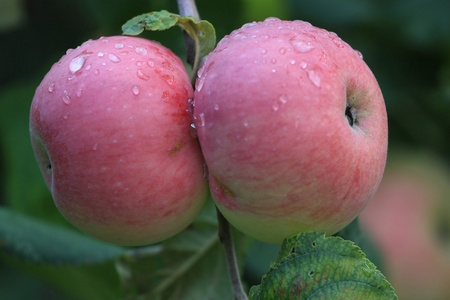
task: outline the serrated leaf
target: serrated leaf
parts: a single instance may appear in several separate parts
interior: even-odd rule
[[[57,264],[66,264],[77,265],[99,263],[114,259],[124,252],[125,248],[102,242],[74,231],[22,215],[6,208],[0,208],[0,249],[22,259],[36,263]]]
[[[201,59],[211,52],[214,48],[216,43],[216,37],[215,30],[212,24],[205,20],[197,21],[192,17],[185,17],[162,10],[162,11],[146,13],[135,17],[126,22],[122,27],[123,34],[128,35],[138,35],[145,30],[158,31],[169,29],[174,26],[178,26],[187,32],[194,42],[195,44],[195,56],[193,66],[193,74],[192,81],[193,83]]]
[[[160,244],[158,249],[141,248],[130,251],[121,257],[117,263],[118,272],[121,277],[129,299],[140,299],[169,300],[173,299],[194,300],[204,300],[208,299],[223,300],[232,299],[230,282],[222,246],[219,240],[217,230],[217,222],[215,208],[211,201],[206,209],[196,220],[191,227],[175,237]],[[243,253],[238,249],[238,258]]]
[[[123,34],[128,35],[138,35],[145,30],[153,30],[151,31],[165,30],[175,26],[178,21],[178,16],[167,11],[163,10],[161,11],[142,14],[135,17],[126,22],[122,27]]]
[[[374,299],[397,299],[393,289],[384,276],[365,256],[361,249],[352,242],[338,237],[325,237],[323,233],[311,232],[305,232],[284,241],[278,256],[267,273],[263,277],[260,285],[252,287],[250,291],[250,299],[262,299],[266,300],[275,299],[363,299],[367,300]]]

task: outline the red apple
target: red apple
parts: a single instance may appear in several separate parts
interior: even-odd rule
[[[285,238],[303,231],[313,230],[333,234],[346,226],[356,217],[376,191],[384,170],[387,147],[387,119],[383,97],[375,78],[359,52],[354,50],[335,34],[301,21],[283,21],[270,17],[263,22],[247,24],[224,38],[209,56],[199,73],[194,96],[194,118],[203,154],[208,167],[210,188],[217,206],[230,223],[246,234],[264,242],[279,244]]]
[[[383,264],[384,273],[395,289],[400,299],[420,300],[424,299],[443,300],[450,299],[450,246],[449,242],[450,216],[450,171],[444,167],[445,163],[428,154],[418,153],[403,153],[391,154],[387,164],[386,173],[377,192],[372,200],[360,216],[360,223],[362,227],[373,239],[380,251]]]
[[[179,232],[190,224],[202,208],[208,195],[207,182],[204,176],[203,162],[198,143],[189,133],[191,118],[188,112],[188,100],[194,96],[187,72],[181,60],[168,49],[155,42],[135,37],[113,36],[88,41],[74,50],[69,50],[51,69],[37,89],[31,106],[30,121],[31,140],[38,162],[58,209],[74,225],[84,232],[102,240],[125,245],[142,245],[158,242]]]

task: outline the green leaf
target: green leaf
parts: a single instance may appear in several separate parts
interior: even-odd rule
[[[363,299],[367,300],[374,299],[398,299],[392,287],[381,272],[366,257],[359,247],[355,246],[353,242],[345,240],[339,237],[325,237],[324,233],[306,232],[285,240],[276,259],[269,270],[263,277],[260,285],[252,287],[250,291],[250,299],[334,299]]]
[[[165,30],[177,25],[186,31],[195,43],[195,57],[193,65],[193,76],[192,81],[193,83],[201,59],[214,50],[216,42],[216,35],[214,27],[210,22],[203,20],[197,21],[192,17],[185,17],[162,10],[163,11],[146,13],[135,17],[126,22],[122,27],[123,34],[128,35],[138,35],[145,30],[158,31]]]
[[[220,300],[232,299],[230,282],[223,249],[218,237],[215,207],[210,200],[209,205],[189,228],[175,237],[164,242],[157,248],[149,247],[135,249],[123,255],[117,262],[117,269],[127,293],[129,299],[159,299],[168,300],[172,299],[195,300],[211,299]],[[238,241],[237,256],[241,258],[243,254],[239,247],[240,243]]]
[[[0,251],[4,250],[9,253],[22,259],[36,263],[59,264],[68,264],[75,265],[99,263],[114,259],[124,252],[125,248],[102,242],[75,231],[46,223],[26,216],[5,208],[0,208]]]

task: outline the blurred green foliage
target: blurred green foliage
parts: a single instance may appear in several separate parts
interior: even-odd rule
[[[385,98],[389,117],[390,149],[403,148],[417,148],[426,149],[443,158],[445,163],[450,163],[450,49],[450,2],[446,0],[378,0],[315,0],[240,0],[219,1],[197,0],[200,17],[209,21],[215,26],[218,40],[246,22],[258,21],[270,16],[286,19],[300,19],[335,32],[356,49],[362,52],[365,60],[377,77]],[[127,0],[62,0],[1,0],[0,5],[0,109],[0,205],[51,223],[56,223],[69,229],[73,229],[57,212],[34,158],[29,140],[28,125],[29,107],[36,87],[52,65],[70,48],[74,48],[86,40],[103,36],[121,34],[121,26],[129,19],[139,14],[163,9],[177,13],[176,0]],[[121,293],[113,264],[74,267],[62,266],[34,265],[3,254],[0,257],[0,299],[113,299]],[[249,260],[246,272],[250,282],[264,273],[280,247],[254,243],[249,251],[259,252]],[[142,36],[159,41],[184,58],[184,43],[178,27],[164,32],[145,32]]]

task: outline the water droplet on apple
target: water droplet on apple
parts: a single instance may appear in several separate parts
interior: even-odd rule
[[[77,97],[81,97],[83,90],[82,88],[79,88],[76,93]]]
[[[66,55],[67,55],[73,52],[75,50],[71,48],[70,48],[66,50]]]
[[[300,64],[300,66],[302,69],[306,69],[307,65],[308,64],[304,61],[303,60]]]
[[[117,63],[121,61],[121,59],[117,56],[111,53],[109,54],[108,55],[109,60],[111,60],[113,62]]]
[[[293,46],[295,51],[298,52],[305,53],[313,50],[314,48],[314,46],[309,42],[304,41],[296,39],[289,40]]]
[[[355,49],[356,54],[362,59],[363,59],[363,55],[360,51],[356,50]]]
[[[277,62],[276,58],[272,58],[271,61],[272,64],[276,64]]]
[[[88,56],[89,55],[83,54],[72,59],[69,65],[69,69],[72,74],[74,74],[82,68]]]
[[[280,96],[279,99],[282,104],[286,104],[288,100],[287,96],[283,94],[283,95]]]
[[[149,80],[150,78],[150,76],[144,73],[140,70],[137,70],[137,74],[136,72],[137,77],[143,80]]]
[[[261,52],[262,55],[266,55],[268,53],[267,49],[262,49]]]
[[[274,101],[272,105],[272,109],[275,113],[276,112],[279,110],[279,105],[277,101]]]
[[[132,91],[133,95],[138,96],[140,93],[139,87],[136,85],[132,85]]]
[[[319,75],[313,70],[308,70],[307,73],[308,73],[308,77],[311,81],[316,87],[320,87],[321,85],[321,79]]]
[[[293,59],[292,59],[288,62],[292,65],[293,65],[297,62]]]
[[[67,91],[64,91],[64,94],[62,99],[63,101],[66,105],[70,105],[71,103],[71,99]]]
[[[245,126],[243,127],[248,127],[249,125],[248,120],[244,120],[243,124]]]
[[[256,22],[251,22],[253,23],[248,23],[244,24],[241,28],[248,28],[252,27],[256,25]]]
[[[176,78],[175,80],[174,76],[166,75],[160,77],[169,85],[169,86],[173,88],[174,86],[175,88],[176,82]]]
[[[161,100],[166,102],[170,99],[170,95],[169,91],[164,91],[161,97]]]
[[[205,79],[205,77],[200,77],[196,82],[195,86],[196,90],[200,92],[202,89]]]
[[[124,46],[124,44],[122,43],[116,43],[115,46],[116,49],[122,49]]]
[[[92,150],[96,151],[98,148],[98,143],[95,143],[92,148]]]
[[[146,48],[141,47],[137,47],[135,50],[136,53],[140,55],[147,55],[148,52]]]
[[[90,64],[88,64],[85,69],[86,70],[87,70],[91,69],[92,65]]]
[[[200,126],[203,127],[205,126],[205,118],[204,113],[200,113],[199,115],[200,121]]]
[[[55,83],[53,81],[48,87],[48,92],[51,93],[54,91],[55,87]]]
[[[94,75],[99,75],[100,73],[100,72],[97,68],[94,72]]]
[[[269,17],[265,19],[264,22],[269,22],[280,21],[280,19],[275,17]]]
[[[100,52],[96,55],[99,57],[103,57],[104,55],[104,53],[102,52]]]
[[[214,110],[218,111],[219,109],[219,105],[217,104],[214,105]]]
[[[63,119],[66,120],[68,119],[70,114],[68,113],[70,112],[67,112],[63,115]]]
[[[284,49],[283,47],[279,49],[280,54],[284,55],[286,52],[287,51],[285,47]]]
[[[195,138],[199,137],[198,136],[195,125],[194,123],[191,123],[189,129],[190,136],[195,139]]]

